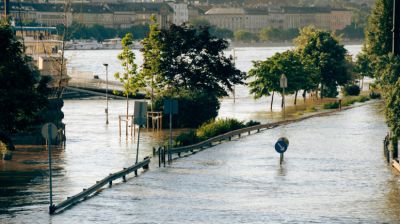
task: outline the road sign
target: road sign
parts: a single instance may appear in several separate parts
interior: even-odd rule
[[[288,139],[284,137],[280,138],[279,138],[275,145],[275,150],[279,153],[283,153],[287,150],[289,143]]]
[[[52,140],[56,139],[57,135],[57,131],[58,131],[57,127],[52,123],[45,123],[47,124],[43,125],[41,131],[42,135],[45,139],[49,139],[49,137],[52,139],[50,140]],[[51,136],[50,137],[49,134],[50,133]]]
[[[178,114],[178,101],[176,100],[164,100],[164,114],[170,114],[170,113],[174,114]]]
[[[147,114],[147,102],[139,101],[135,101],[134,108],[134,123],[138,125],[142,125],[146,124],[147,117],[146,112]]]
[[[285,75],[283,73],[280,78],[280,87],[283,88],[287,88],[287,79]]]

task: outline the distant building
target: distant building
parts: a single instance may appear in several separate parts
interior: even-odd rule
[[[212,24],[220,28],[225,28],[234,31],[240,30],[242,29],[257,33],[262,29],[269,27],[281,29],[296,29],[311,25],[313,25],[317,28],[334,31],[345,27],[351,24],[351,19],[352,15],[351,11],[344,9],[333,9],[325,7],[289,7],[271,8],[260,8],[256,9],[242,8],[213,8],[207,11],[202,17],[207,20]]]
[[[243,30],[247,30],[253,32],[259,32],[261,28],[270,27],[281,28],[283,24],[282,17],[278,16],[273,17],[269,14],[267,9],[256,9],[234,8],[213,8],[206,12],[203,18],[207,20],[212,24],[220,28],[225,28],[234,31]]]
[[[189,17],[188,4],[183,2],[177,2],[169,1],[168,4],[173,10],[173,18],[172,22],[177,25],[180,25],[189,21]]]
[[[16,21],[31,22],[35,22],[44,26],[55,26],[59,24],[63,24],[70,26],[73,22],[82,24],[90,27],[97,24],[112,28],[125,28],[140,24],[149,24],[151,15],[155,15],[160,26],[160,28],[168,28],[169,24],[173,21],[174,11],[167,3],[119,3],[93,4],[71,4],[67,8],[65,4],[58,4],[16,3],[10,3],[10,14]],[[0,6],[1,11],[3,7],[4,6]]]
[[[335,9],[324,7],[283,7],[281,12],[284,16],[284,29],[301,28],[309,25],[313,25],[317,28],[327,30],[334,31],[345,28],[346,26],[351,24],[351,20],[352,14],[350,10],[342,9]]]

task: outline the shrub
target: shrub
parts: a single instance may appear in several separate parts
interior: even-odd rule
[[[5,154],[7,152],[7,148],[6,144],[1,141],[0,142],[0,155],[3,154]]]
[[[216,97],[211,94],[195,92],[196,93],[181,93],[181,95],[172,98],[178,100],[178,115],[175,115],[173,119],[173,127],[182,128],[197,128],[202,124],[217,117],[220,104],[217,97]],[[154,103],[156,111],[163,111],[163,101],[168,97],[157,97]],[[168,128],[169,124],[169,115],[163,117],[163,126]]]
[[[326,109],[335,109],[339,108],[339,102],[332,102],[324,104],[323,108]]]
[[[246,122],[245,126],[248,127],[259,125],[262,124],[260,122],[251,120],[247,122]]]
[[[380,99],[381,98],[381,94],[377,92],[370,92],[369,96],[371,100],[372,99]]]
[[[357,85],[347,85],[345,86],[344,86],[343,90],[343,94],[346,96],[358,96],[360,93],[360,87]]]
[[[195,131],[192,130],[186,133],[183,133],[179,135],[175,138],[175,142],[174,146],[177,147],[183,146],[190,145],[200,142],[200,140],[197,136]]]
[[[225,133],[245,127],[245,125],[241,122],[235,119],[231,119],[227,118],[225,119],[213,120],[204,124],[197,129],[196,134],[201,140],[205,140],[209,138],[217,136]]]

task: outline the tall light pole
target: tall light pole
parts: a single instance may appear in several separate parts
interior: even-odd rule
[[[106,115],[106,122],[107,126],[109,124],[108,113],[108,65],[109,64],[105,63],[102,65],[105,66],[106,70],[106,107],[105,111]]]

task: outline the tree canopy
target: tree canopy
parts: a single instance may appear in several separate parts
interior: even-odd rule
[[[337,94],[336,89],[338,85],[344,85],[352,79],[349,69],[349,64],[347,60],[347,51],[331,33],[324,31],[308,27],[300,30],[300,36],[295,40],[296,46],[301,58],[303,64],[309,67],[314,67],[321,85],[321,96],[335,97]]]
[[[250,93],[254,94],[255,98],[259,98],[263,96],[268,96],[274,92],[278,92],[282,94],[282,89],[280,86],[280,77],[284,74],[288,81],[288,85],[284,92],[289,94],[296,93],[296,98],[298,90],[304,89],[308,90],[312,86],[316,86],[311,83],[313,81],[312,76],[313,71],[302,65],[301,59],[298,53],[292,50],[289,50],[282,53],[277,53],[271,57],[264,61],[257,61],[253,62],[253,68],[249,71],[248,78],[252,80],[249,83]],[[273,102],[271,100],[271,108]]]
[[[207,27],[196,29],[191,26],[180,26],[172,25],[168,30],[161,30],[158,41],[160,41],[161,53],[158,63],[159,64],[157,82],[158,88],[161,89],[168,85],[175,90],[195,90],[208,93],[218,97],[227,96],[235,84],[242,84],[245,74],[234,67],[232,59],[224,56],[223,50],[227,48],[229,44],[224,40],[211,36]]]
[[[36,124],[38,120],[38,116],[41,110],[47,105],[46,86],[48,79],[41,79],[39,73],[36,68],[32,66],[30,57],[26,56],[24,53],[22,44],[17,40],[10,26],[6,23],[1,23],[0,26],[0,108],[0,131],[10,134],[25,130],[30,126]]]

